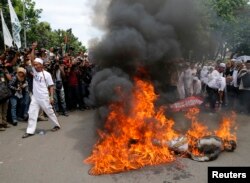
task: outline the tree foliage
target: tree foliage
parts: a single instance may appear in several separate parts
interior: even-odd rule
[[[28,39],[30,44],[35,41],[38,41],[40,47],[46,48],[55,47],[61,47],[66,41],[67,43],[68,48],[71,47],[76,51],[85,51],[86,49],[78,39],[78,38],[75,37],[71,30],[72,29],[64,30],[60,29],[56,30],[52,30],[50,24],[47,22],[39,22],[36,27],[33,27],[28,33]],[[67,42],[66,40],[67,38]]]
[[[13,6],[17,15],[22,26],[22,31],[21,29],[20,36],[23,44],[24,42],[24,26],[26,30],[27,40],[27,46],[31,45],[33,41],[38,41],[41,46],[45,48],[60,46],[63,43],[66,36],[69,38],[68,45],[72,47],[77,51],[86,49],[78,39],[73,35],[72,31],[62,30],[52,30],[49,22],[40,22],[39,20],[42,9],[35,9],[35,0],[11,0]],[[5,21],[11,33],[11,24],[8,4],[8,0],[0,0],[0,6],[3,11]],[[3,43],[3,35],[1,30],[0,34],[0,42]],[[4,50],[4,45],[0,43],[0,50]],[[23,14],[23,8],[25,8],[25,21]]]
[[[237,15],[237,11],[242,8],[243,8],[247,5],[248,1],[249,0],[209,0],[209,2],[214,10],[215,10],[218,17],[222,18],[222,20],[226,21],[230,21],[235,20],[235,19]]]
[[[31,28],[36,26],[39,21],[40,15],[40,13],[43,11],[40,9],[35,9],[35,2],[31,0],[25,0],[25,5],[24,5],[22,0],[13,0],[11,1],[20,22],[21,22],[22,28],[20,35],[22,43],[23,43],[24,36],[24,31],[23,27],[25,26],[27,30],[30,30]],[[1,6],[2,8],[5,21],[11,33],[11,23],[9,9],[8,4],[8,0],[0,0]],[[26,17],[24,21],[23,10],[25,7],[25,11]],[[3,36],[1,35],[0,41],[3,42]]]
[[[231,29],[230,33],[228,30],[228,37],[227,42],[229,43],[230,47],[229,47],[232,51],[233,53],[237,53],[241,55],[250,55],[250,20],[249,22],[250,14],[250,7],[248,7],[241,12],[241,13],[237,18],[235,22],[235,23],[230,25]]]
[[[210,26],[212,35],[211,39],[215,40],[214,45],[215,49],[214,56],[209,59],[215,59],[217,58],[224,59],[228,51],[234,52],[239,49],[243,47],[238,45],[245,45],[247,39],[246,34],[249,29],[249,22],[250,14],[245,12],[249,12],[248,0],[207,0],[207,5],[211,8],[210,17],[211,24]]]
[[[250,54],[250,20],[249,22],[250,14],[250,9],[248,4],[248,0],[199,0],[202,12],[199,14],[202,18],[199,27],[194,28],[198,31],[193,33],[200,36],[194,36],[198,40],[193,40],[190,36],[190,40],[182,43],[183,47],[188,48],[190,43],[190,49],[183,50],[185,57],[201,58],[204,57],[207,59],[224,58],[228,50],[232,52],[240,52],[243,54]],[[40,22],[39,20],[42,9],[35,9],[35,0],[25,0],[25,7],[26,17],[24,21],[23,14],[24,0],[11,0],[18,17],[22,24],[22,26],[26,28],[27,32],[27,42],[29,46],[33,41],[37,40],[42,47],[48,48],[52,46],[59,46],[65,42],[65,37],[68,37],[68,45],[72,47],[76,50],[84,50],[86,49],[81,43],[73,34],[71,30],[64,30],[60,29],[56,30],[52,30],[50,24],[47,22]],[[0,6],[3,10],[4,18],[11,32],[10,14],[9,16],[8,0],[0,0]],[[1,30],[0,35],[0,42],[3,43],[3,36]],[[20,35],[23,43],[23,28]],[[3,44],[0,44],[0,50],[3,50]],[[191,44],[192,41],[200,44]],[[180,31],[179,36],[184,36]]]

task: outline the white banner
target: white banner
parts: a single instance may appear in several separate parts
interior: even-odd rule
[[[13,39],[18,48],[22,47],[21,46],[21,43],[20,34],[19,34],[21,30],[21,25],[15,12],[10,0],[8,0],[9,7],[11,20],[12,26]]]
[[[9,47],[13,46],[12,41],[13,43],[13,40],[8,28],[4,20],[3,14],[1,9],[1,11],[2,26],[4,40],[4,44],[8,46]]]

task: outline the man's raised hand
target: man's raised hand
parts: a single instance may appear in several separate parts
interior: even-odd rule
[[[32,49],[38,48],[37,47],[38,43],[36,42],[35,41],[32,45]]]

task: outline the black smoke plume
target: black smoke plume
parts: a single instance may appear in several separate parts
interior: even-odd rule
[[[101,22],[96,20],[102,20],[102,27],[105,29],[106,33],[102,39],[91,51],[93,55],[93,61],[102,69],[96,75],[93,80],[90,89],[90,97],[88,102],[94,105],[101,106],[106,106],[112,102],[122,100],[115,91],[118,86],[125,93],[130,94],[133,84],[133,77],[138,74],[138,68],[144,68],[148,74],[146,79],[150,79],[155,85],[157,91],[161,92],[165,86],[170,85],[170,73],[174,68],[174,63],[176,59],[183,57],[187,58],[189,54],[201,46],[199,43],[201,36],[199,32],[202,26],[202,12],[200,4],[195,0],[158,0],[154,1],[150,0],[117,0],[103,1],[97,0],[94,9],[97,15],[93,20],[99,23]],[[102,9],[103,5],[106,9]],[[105,15],[101,14],[105,11]]]

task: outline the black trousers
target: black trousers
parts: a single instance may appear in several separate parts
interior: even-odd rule
[[[250,91],[248,90],[240,90],[239,94],[240,92],[239,98],[240,96],[240,105],[242,108],[241,107],[242,111],[241,109],[242,112],[250,113]]]
[[[215,109],[216,105],[216,102],[218,98],[218,89],[214,89],[209,87],[208,85],[206,89],[207,90],[208,96],[208,101],[210,105],[211,110],[212,109]]]
[[[227,100],[228,108],[232,110],[239,111],[239,102],[240,104],[239,95],[239,88],[237,87],[231,86],[227,86]]]

